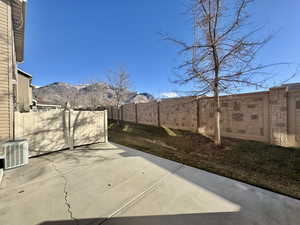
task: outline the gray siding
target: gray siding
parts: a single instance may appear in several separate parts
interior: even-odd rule
[[[12,138],[12,98],[11,94],[12,90],[12,78],[11,80],[13,68],[14,62],[12,53],[13,51],[13,41],[12,35],[13,37],[12,25],[11,12],[10,1],[6,0],[0,0],[0,53],[1,51],[0,58],[0,141],[4,141]]]

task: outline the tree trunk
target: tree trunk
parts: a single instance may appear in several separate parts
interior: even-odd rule
[[[121,107],[117,106],[117,125],[118,125],[122,124],[120,122],[120,108]]]
[[[220,104],[219,91],[217,83],[215,86],[214,94],[215,94],[214,98],[215,104],[215,133],[214,141],[217,146],[220,146],[221,144],[221,136],[220,125],[221,109]]]

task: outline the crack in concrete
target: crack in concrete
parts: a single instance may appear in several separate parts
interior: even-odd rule
[[[69,202],[68,197],[68,193],[67,189],[68,185],[68,181],[64,174],[58,169],[53,160],[46,158],[49,162],[50,161],[52,166],[57,172],[62,179],[63,177],[64,183],[64,198],[65,204],[67,208],[67,211],[69,215],[70,219],[71,219],[77,224],[75,225],[79,225],[79,223],[78,219],[73,216],[72,208],[70,203]]]

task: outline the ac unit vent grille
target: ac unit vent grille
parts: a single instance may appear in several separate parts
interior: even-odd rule
[[[28,143],[25,141],[13,141],[11,142],[7,142],[2,145],[2,147],[4,151],[4,169],[10,169],[22,166],[26,164],[28,164],[28,160],[29,156],[28,151]]]

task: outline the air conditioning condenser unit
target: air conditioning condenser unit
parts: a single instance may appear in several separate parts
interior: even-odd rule
[[[10,169],[22,166],[28,164],[29,160],[28,142],[25,140],[18,140],[16,141],[12,141],[6,142],[0,145],[1,150],[4,154],[4,169]]]

